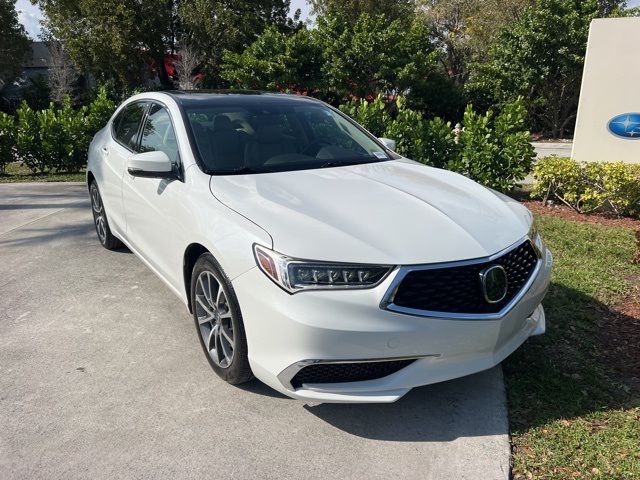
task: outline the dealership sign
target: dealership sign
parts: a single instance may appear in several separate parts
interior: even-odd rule
[[[640,17],[596,19],[592,21],[586,55],[584,72],[575,129],[572,158],[579,161],[592,162],[623,162],[640,164],[640,73],[640,56],[637,48],[627,48],[628,45],[635,45],[640,37]]]

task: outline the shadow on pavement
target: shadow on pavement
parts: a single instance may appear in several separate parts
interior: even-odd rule
[[[84,203],[77,201],[71,202],[64,202],[58,203],[54,202],[38,204],[37,203],[31,204],[18,203],[0,204],[0,211],[13,210],[45,209],[52,209],[75,208],[86,208],[86,205]]]
[[[415,388],[395,403],[387,404],[323,404],[303,407],[310,413],[339,429],[359,437],[377,440],[399,442],[432,442],[451,441],[458,438],[507,434],[508,428],[501,399],[495,400],[496,393],[502,397],[502,386],[501,375],[495,371],[486,371],[472,376],[447,382]],[[483,411],[484,415],[480,416],[476,413]]]

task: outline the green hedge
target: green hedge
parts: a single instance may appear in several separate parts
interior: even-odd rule
[[[4,173],[7,164],[13,162],[14,154],[15,136],[14,117],[0,111],[0,173]]]
[[[404,98],[399,97],[394,104],[388,105],[379,95],[374,101],[359,100],[340,106],[341,110],[359,122],[375,135],[396,140],[398,153],[419,162],[440,168],[446,168],[463,174],[486,186],[503,191],[512,190],[531,170],[535,150],[530,143],[530,135],[525,126],[527,113],[522,98],[506,105],[499,114],[489,111],[483,115],[476,113],[470,105],[463,116],[464,128],[457,142],[451,124],[437,117],[430,120],[424,119],[421,113],[407,108]]]
[[[115,109],[115,103],[108,98],[105,88],[101,88],[94,99],[89,105],[76,109],[72,107],[70,99],[66,97],[61,107],[51,103],[47,109],[35,111],[25,102],[21,104],[14,117],[4,114],[0,116],[0,168],[3,172],[6,165],[14,161],[22,161],[33,173],[52,172],[78,172],[86,165],[89,142],[97,131],[105,125]]]
[[[599,211],[613,212],[617,215],[625,215],[640,218],[640,165],[619,162],[585,163],[576,162],[568,158],[554,157],[549,157],[539,161],[536,165],[533,172],[535,183],[532,196],[545,199],[554,198],[582,213],[589,213]]]

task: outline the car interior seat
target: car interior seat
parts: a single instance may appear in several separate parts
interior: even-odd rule
[[[295,138],[284,133],[283,128],[278,118],[262,117],[257,124],[255,130],[255,134],[249,140],[246,151],[246,158],[247,166],[264,166],[272,158],[281,155],[298,152],[298,146]]]

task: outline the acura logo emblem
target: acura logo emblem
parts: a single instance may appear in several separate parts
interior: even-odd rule
[[[500,265],[492,265],[480,271],[480,282],[483,295],[486,302],[492,304],[498,303],[505,299],[508,289],[508,279],[505,269]]]

